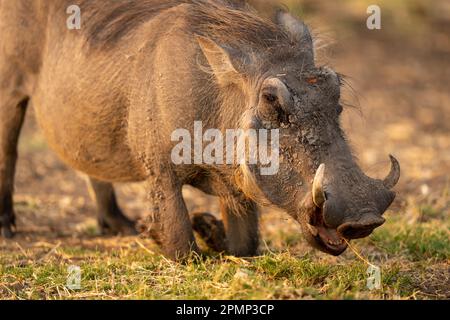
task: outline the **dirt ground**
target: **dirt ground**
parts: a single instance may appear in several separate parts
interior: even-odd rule
[[[447,223],[446,231],[449,236],[450,190],[450,36],[449,6],[443,1],[432,2],[441,7],[430,11],[422,1],[411,13],[402,13],[402,8],[389,9],[384,17],[382,30],[371,31],[365,28],[365,5],[355,5],[351,0],[347,6],[334,8],[329,2],[316,4],[311,0],[301,4],[305,15],[326,46],[320,50],[320,59],[348,77],[349,86],[345,90],[345,102],[349,105],[344,115],[344,128],[362,167],[372,177],[385,177],[390,165],[387,154],[394,154],[401,163],[402,177],[396,189],[398,195],[387,216],[392,217],[401,215],[405,224],[418,226],[425,220],[436,219],[437,223]],[[47,146],[35,123],[30,109],[20,144],[20,158],[17,172],[15,202],[17,214],[18,235],[12,240],[0,240],[1,255],[39,247],[37,256],[46,254],[58,243],[67,246],[75,245],[115,250],[135,240],[128,238],[103,238],[96,235],[95,208],[88,195],[83,177],[64,165]],[[299,227],[283,213],[265,208],[261,224],[263,244],[272,250],[288,250],[300,256],[311,250],[302,240],[288,241],[299,236]],[[429,265],[430,275],[415,286],[423,298],[450,298],[448,279],[450,274],[449,258]],[[129,216],[137,218],[146,212],[148,206],[142,185],[138,184],[118,185],[121,205]],[[189,210],[218,213],[218,201],[187,187],[185,194]],[[371,248],[362,246],[362,254],[369,257]],[[356,259],[350,249],[342,259]],[[342,258],[327,258],[332,263]],[[423,214],[428,207],[432,214]],[[286,236],[278,237],[280,229]]]

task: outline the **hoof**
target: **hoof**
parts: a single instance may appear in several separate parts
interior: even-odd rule
[[[136,230],[135,223],[124,216],[123,217],[113,218],[99,218],[99,222],[98,220],[101,235],[107,236],[108,235],[116,235],[129,236],[138,235],[138,231]]]
[[[2,237],[7,239],[11,239],[13,238],[15,233],[13,231],[11,227],[12,226],[2,226],[1,228],[0,226],[1,231],[1,235]]]
[[[15,233],[14,234],[13,228],[15,228],[15,217],[14,213],[10,214],[4,215],[0,218],[0,233],[1,237],[8,239],[9,239],[13,238]]]
[[[208,213],[198,213],[193,215],[192,220],[192,224],[193,228],[205,242],[210,248],[218,252],[224,252],[227,248],[225,230],[223,222],[218,219],[212,215]]]

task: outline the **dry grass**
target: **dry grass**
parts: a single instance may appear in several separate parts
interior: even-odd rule
[[[311,298],[326,299],[398,299],[419,298],[450,299],[449,236],[449,223],[442,220],[421,223],[420,227],[408,226],[404,219],[391,216],[387,225],[368,239],[352,243],[359,252],[382,269],[382,287],[371,292],[366,286],[367,264],[357,259],[351,251],[337,258],[311,251],[306,247],[289,221],[280,222],[280,229],[263,228],[263,237],[266,241],[260,257],[243,259],[206,253],[206,257],[192,257],[188,264],[177,264],[164,258],[152,241],[133,237],[127,238],[100,238],[89,235],[89,228],[74,237],[61,237],[47,242],[45,237],[1,242],[0,297],[10,299],[305,299]],[[70,265],[80,266],[82,271],[82,289],[73,291],[66,288],[67,270]],[[272,223],[283,217],[278,213],[267,213],[262,224]]]

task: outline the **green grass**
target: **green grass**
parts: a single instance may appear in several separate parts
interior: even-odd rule
[[[273,213],[263,216],[262,223],[263,250],[261,256],[243,259],[210,253],[202,257],[194,256],[184,264],[171,262],[160,254],[157,247],[151,240],[135,238],[104,238],[93,236],[96,232],[89,227],[77,238],[40,238],[36,241],[20,236],[12,241],[0,240],[0,299],[7,299],[338,299],[397,299],[426,298],[435,299],[450,298],[450,222],[447,211],[448,203],[445,197],[433,204],[407,204],[400,212],[388,214],[386,223],[368,238],[351,242],[352,246],[364,259],[381,268],[381,288],[372,291],[367,288],[367,264],[349,249],[340,257],[332,257],[310,249],[302,239],[295,225]],[[72,265],[78,265],[82,271],[81,290],[70,290],[66,288],[68,269]],[[30,206],[18,205],[23,214],[42,209],[39,202]],[[418,213],[413,220],[410,213]]]
[[[421,297],[441,298],[448,294],[448,283],[438,281],[439,293],[434,296],[429,294],[421,296],[422,289],[419,285],[426,275],[432,262],[440,267],[436,270],[448,275],[449,248],[448,225],[436,220],[418,225],[407,225],[400,217],[389,217],[387,224],[368,239],[354,243],[360,253],[375,253],[375,257],[368,257],[372,262],[382,268],[382,287],[371,292],[366,286],[366,263],[358,259],[349,251],[344,257],[333,258],[312,251],[302,255],[297,255],[287,250],[267,251],[259,257],[244,259],[225,256],[211,255],[204,257],[193,257],[185,264],[175,263],[152,251],[157,248],[149,241],[135,239],[126,247],[110,248],[72,246],[62,245],[46,249],[47,253],[31,248],[22,251],[16,250],[0,254],[0,297],[11,299],[201,299],[361,299],[372,298],[383,299]],[[82,271],[82,289],[77,291],[66,289],[67,269],[69,265],[79,265]]]
[[[54,260],[41,264],[30,263],[24,266],[11,265],[0,268],[2,283],[1,293],[3,298],[39,299],[44,298],[68,299],[89,298],[178,299],[295,299],[308,297],[321,299],[381,297],[386,291],[371,292],[367,289],[365,277],[366,265],[358,261],[342,264],[331,265],[323,261],[316,261],[308,257],[295,257],[288,253],[269,254],[249,260],[233,261],[224,257],[220,258],[194,259],[185,265],[175,264],[157,255],[144,254],[138,250],[125,251],[115,255],[110,253],[86,250],[83,255],[91,257],[79,264],[82,270],[82,288],[79,292],[65,289],[68,263]],[[400,275],[398,266],[390,266],[383,278],[383,286],[404,297],[411,295],[412,290],[406,286],[408,279]],[[65,248],[60,249],[65,254]]]
[[[391,255],[398,255],[402,254],[412,261],[416,261],[425,259],[446,260],[450,260],[450,232],[449,225],[439,220],[436,220],[418,225],[408,225],[400,220],[397,220],[376,231],[371,237],[371,240],[378,246],[382,248]]]

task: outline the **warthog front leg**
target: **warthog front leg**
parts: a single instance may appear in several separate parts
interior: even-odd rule
[[[20,97],[8,94],[0,88],[0,227],[1,235],[6,238],[10,238],[14,236],[13,229],[15,225],[15,216],[13,208],[13,196],[14,180],[16,164],[18,154],[17,149],[18,140],[24,119],[28,100],[24,97]]]
[[[238,199],[231,197],[221,198],[221,213],[223,218],[223,222],[217,219],[212,215],[208,213],[198,213],[193,215],[192,221],[194,229],[204,240],[210,248],[219,252],[223,251],[236,256],[254,256],[257,252],[259,243],[258,222],[258,212],[256,204],[246,199]]]
[[[145,223],[150,234],[161,247],[165,255],[174,260],[182,260],[188,256],[192,252],[199,252],[194,236],[192,227],[188,212],[182,194],[182,186],[178,184],[170,174],[164,173],[153,181],[149,181],[148,186],[149,197],[152,205],[152,212]]]
[[[102,234],[111,234],[132,235],[137,234],[135,227],[135,223],[125,216],[118,205],[113,185],[109,183],[99,181],[93,178],[89,178],[91,195],[96,202],[98,210],[98,222]]]

